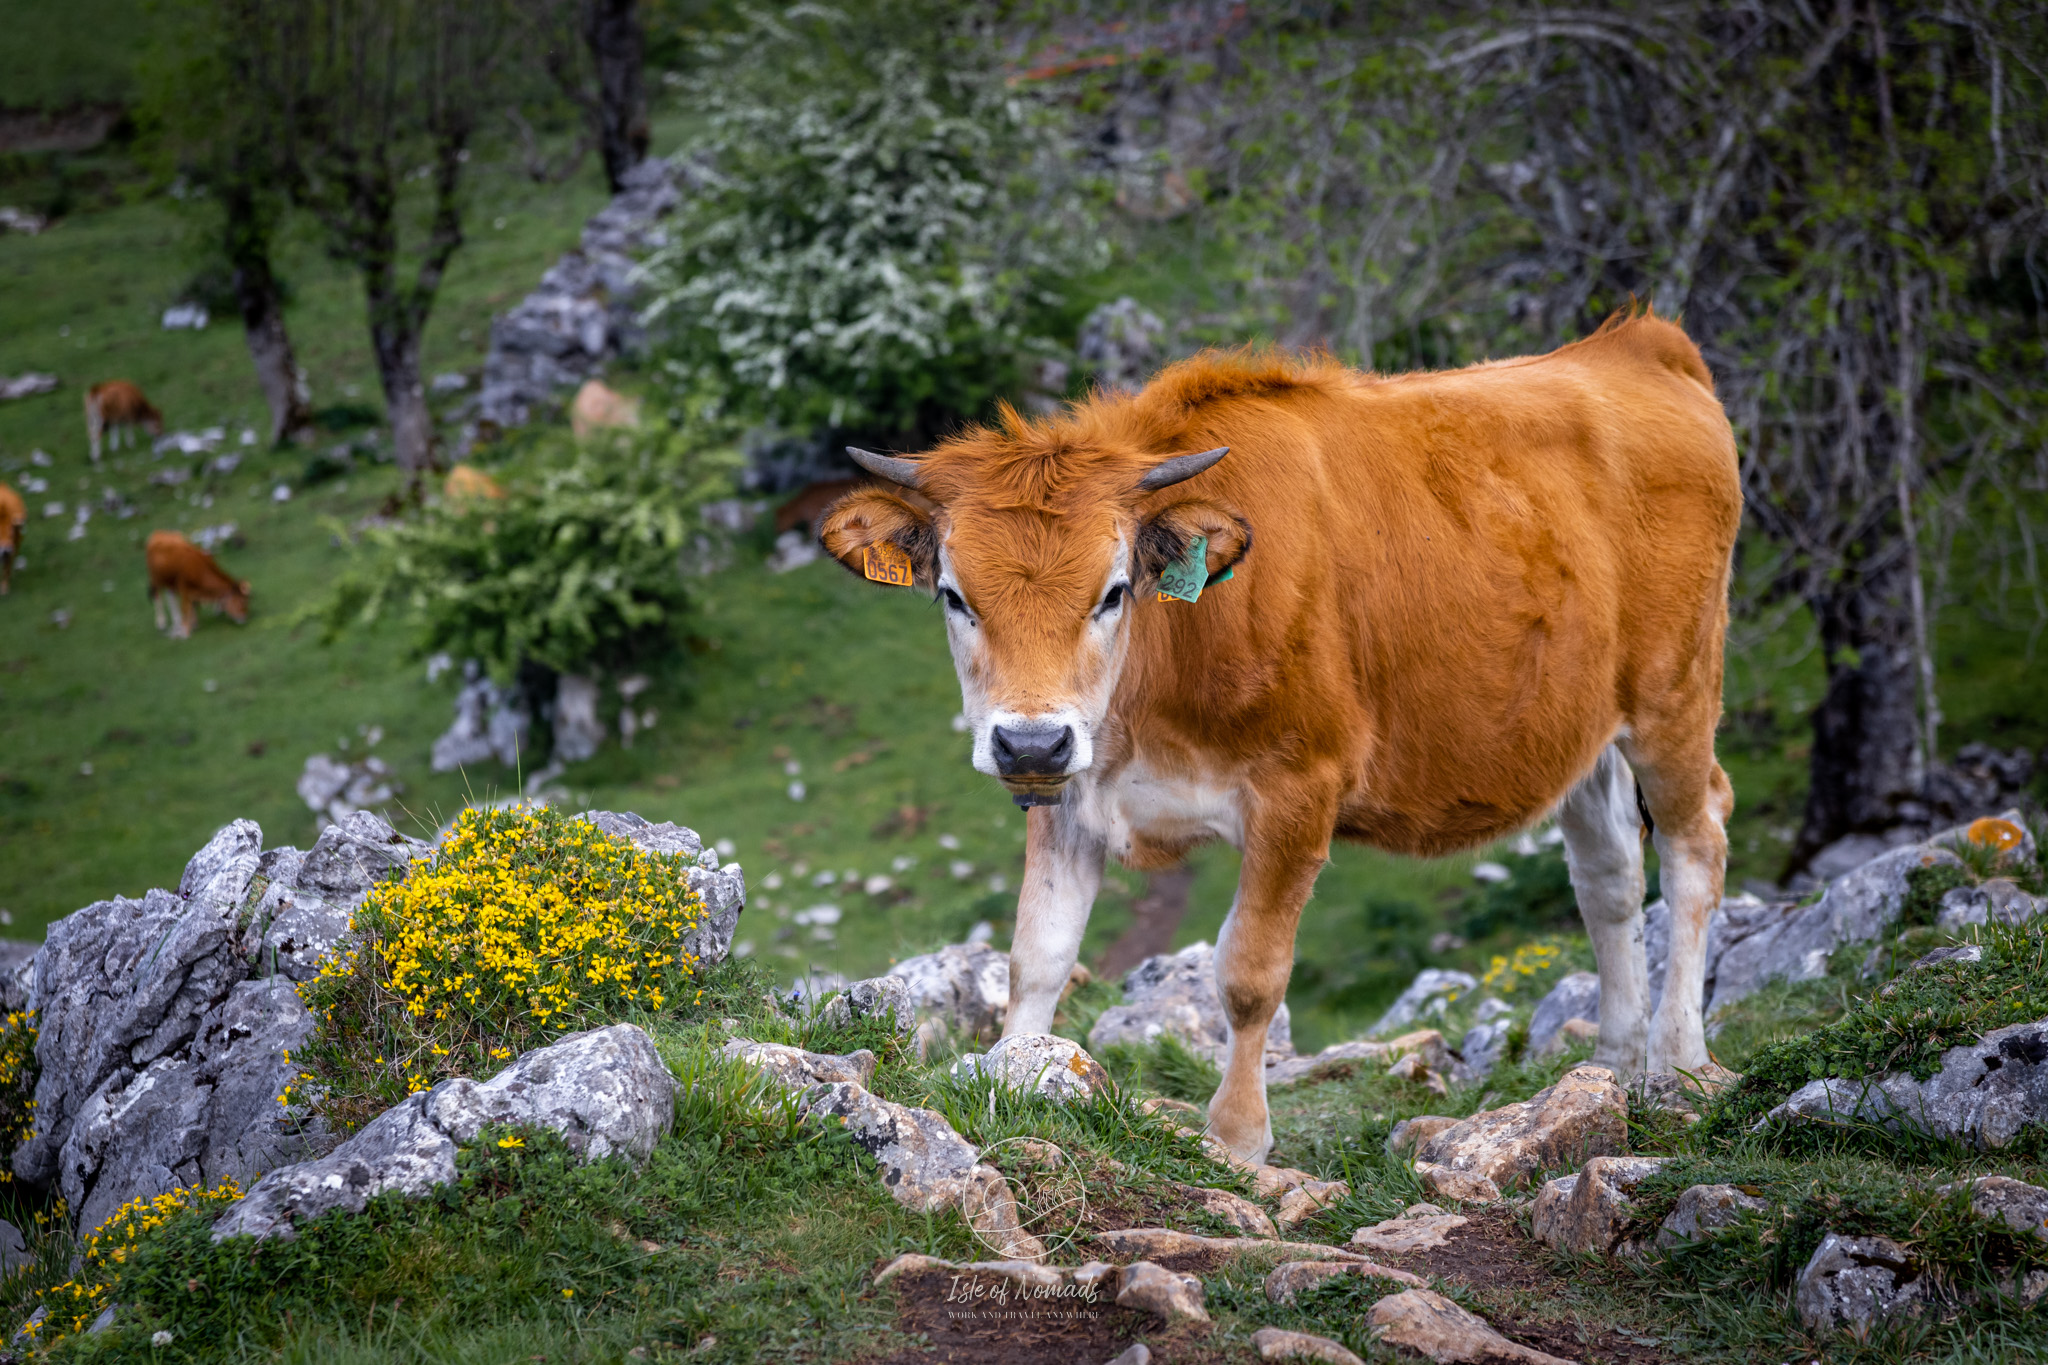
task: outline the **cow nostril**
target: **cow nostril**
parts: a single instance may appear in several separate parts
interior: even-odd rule
[[[1004,775],[1062,775],[1070,762],[1073,751],[1073,731],[1071,727],[1007,727],[998,725],[991,731],[992,748],[999,772]]]

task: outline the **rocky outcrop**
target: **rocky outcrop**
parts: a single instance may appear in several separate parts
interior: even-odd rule
[[[1970,926],[1991,923],[2010,925],[2023,923],[2048,910],[2047,898],[2034,897],[2008,878],[1990,878],[1978,885],[1953,888],[1942,897],[1937,918],[1937,926],[1945,933],[1958,933]]]
[[[258,971],[281,974],[295,981],[311,981],[329,952],[347,933],[351,916],[374,885],[430,853],[427,844],[399,833],[381,818],[368,812],[358,812],[326,828],[303,856],[293,849],[278,849],[266,854],[256,873],[266,881],[248,917],[247,932],[259,936]]]
[[[1389,1156],[1400,1158],[1409,1156],[1431,1139],[1463,1121],[1453,1117],[1434,1115],[1422,1115],[1399,1121],[1392,1128],[1384,1145],[1385,1150]]]
[[[1088,1045],[1097,1053],[1122,1042],[1143,1046],[1168,1033],[1180,1039],[1190,1050],[1221,1064],[1227,1051],[1230,1030],[1217,992],[1213,948],[1208,943],[1196,943],[1176,953],[1154,956],[1137,965],[1123,980],[1125,1001],[1104,1011],[1090,1030]],[[1287,1008],[1283,1002],[1267,1030],[1265,1051],[1269,1062],[1294,1056]]]
[[[1686,1188],[1658,1229],[1654,1243],[1659,1250],[1667,1250],[1685,1243],[1704,1240],[1718,1231],[1735,1225],[1746,1218],[1767,1212],[1771,1206],[1768,1201],[1726,1184],[1701,1184]]]
[[[1461,971],[1428,968],[1421,971],[1368,1032],[1374,1035],[1383,1034],[1411,1024],[1419,1018],[1441,1016],[1452,1002],[1478,989],[1479,979]]]
[[[1821,1333],[1842,1330],[1861,1332],[1896,1316],[1916,1314],[1925,1306],[1930,1286],[1918,1261],[1905,1246],[1882,1236],[1851,1237],[1829,1232],[1796,1279],[1795,1304],[1799,1317],[1809,1330]]]
[[[1438,1133],[1417,1150],[1417,1168],[1427,1186],[1450,1197],[1469,1201],[1486,1198],[1482,1181],[1499,1192],[1518,1187],[1542,1170],[1569,1167],[1595,1156],[1620,1155],[1626,1146],[1626,1096],[1608,1069],[1587,1065],[1576,1068],[1527,1101],[1480,1113]]]
[[[1535,1365],[1573,1365],[1568,1361],[1506,1339],[1482,1319],[1428,1289],[1415,1288],[1379,1300],[1370,1311],[1367,1321],[1379,1343],[1423,1355],[1436,1362],[1512,1361]]]
[[[552,406],[563,393],[600,371],[607,362],[637,346],[643,334],[638,319],[636,272],[640,257],[659,244],[660,220],[672,213],[696,178],[696,169],[680,158],[649,158],[624,174],[624,189],[585,224],[579,247],[566,253],[544,274],[538,287],[515,307],[494,319],[475,415],[504,429],[525,424],[539,407]]]
[[[1575,1174],[1546,1182],[1532,1208],[1531,1236],[1561,1251],[1573,1254],[1611,1255],[1622,1248],[1622,1240],[1637,1212],[1629,1196],[1635,1186],[1667,1164],[1668,1157],[1596,1157]]]
[[[649,1037],[635,1026],[623,1024],[566,1036],[550,1046],[530,1051],[486,1083],[458,1077],[408,1098],[382,1114],[324,1158],[271,1171],[214,1223],[213,1240],[239,1236],[292,1238],[303,1224],[333,1210],[360,1211],[375,1195],[393,1190],[414,1198],[457,1179],[456,1154],[489,1124],[544,1128],[560,1133],[569,1149],[585,1162],[617,1155],[643,1162],[673,1123],[675,1083]]]
[[[895,964],[890,974],[902,978],[918,1014],[919,1047],[947,1038],[986,1043],[995,1041],[1006,1018],[1010,988],[1008,955],[981,943],[968,943],[948,946]]]
[[[1992,1175],[1940,1187],[1938,1193],[1947,1194],[1967,1187],[1971,1208],[1979,1217],[2002,1224],[2015,1233],[2048,1240],[2048,1189],[2007,1177]]]
[[[1787,1124],[1879,1124],[1892,1131],[1910,1130],[1960,1141],[1987,1152],[2010,1145],[2025,1128],[2048,1122],[2048,1018],[1995,1030],[1974,1043],[1951,1048],[1943,1054],[1939,1070],[1924,1083],[1901,1071],[1865,1079],[1822,1078],[1800,1088],[1756,1123],[1756,1132]]]
[[[720,1055],[763,1073],[785,1088],[800,1090],[812,1085],[848,1082],[865,1085],[871,1080],[878,1060],[873,1052],[863,1049],[847,1054],[819,1054],[792,1046],[737,1038],[725,1043]]]
[[[879,1020],[906,1037],[914,1037],[917,1027],[916,1006],[906,979],[897,973],[853,982],[843,991],[826,1002],[821,1017],[828,1024],[845,1025],[857,1020]]]
[[[1114,1088],[1109,1074],[1089,1053],[1068,1039],[1050,1035],[1015,1034],[1000,1040],[986,1055],[966,1055],[954,1066],[955,1074],[977,1074],[993,1078],[1011,1088],[1039,1094],[1059,1103],[1084,1100]]]

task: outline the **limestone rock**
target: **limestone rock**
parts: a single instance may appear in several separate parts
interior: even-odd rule
[[[1006,1256],[1040,1261],[1047,1255],[1042,1245],[1020,1226],[1013,1198],[999,1171],[978,1162],[978,1153],[936,1111],[897,1104],[874,1095],[856,1082],[818,1084],[806,1092],[803,1106],[810,1121],[839,1121],[880,1167],[884,1185],[897,1202],[915,1211],[930,1213],[946,1207],[959,1208],[972,1226]]]
[[[1981,1218],[2002,1223],[2014,1232],[2048,1239],[2048,1190],[2012,1178],[1993,1175],[1941,1187],[1939,1193],[1949,1193],[1961,1187],[1969,1189],[1971,1207]]]
[[[907,1037],[914,1037],[917,1027],[916,1006],[906,981],[901,975],[892,974],[853,982],[840,994],[827,1001],[821,1016],[826,1023],[843,1025],[856,1020],[876,1019],[891,1024],[895,1031]]]
[[[1197,1276],[1177,1274],[1149,1261],[1139,1261],[1124,1267],[1119,1278],[1115,1301],[1119,1307],[1147,1311],[1170,1321],[1187,1320],[1206,1323],[1210,1320],[1204,1306],[1204,1292],[1202,1282]]]
[[[1194,1052],[1221,1064],[1227,1051],[1229,1027],[1217,992],[1213,948],[1207,943],[1195,943],[1177,953],[1153,956],[1132,969],[1123,980],[1125,1002],[1105,1010],[1090,1030],[1089,1048],[1097,1052],[1119,1043],[1148,1044],[1163,1034],[1174,1034]],[[1267,1030],[1265,1050],[1268,1060],[1293,1056],[1288,1011],[1283,1002]]]
[[[1001,1039],[986,1055],[963,1058],[955,1071],[972,1072],[996,1078],[1009,1087],[1039,1093],[1059,1103],[1085,1099],[1113,1088],[1108,1072],[1080,1046],[1067,1039],[1051,1035],[1016,1034]]]
[[[1916,1258],[1903,1246],[1883,1236],[1849,1237],[1829,1232],[1801,1272],[1795,1287],[1795,1304],[1801,1321],[1812,1331],[1865,1330],[1889,1318],[1918,1313],[1930,1289]]]
[[[10,1277],[20,1270],[34,1263],[34,1259],[28,1255],[24,1236],[18,1228],[10,1222],[0,1220],[0,1280]]]
[[[956,1037],[969,1042],[993,1042],[999,1033],[1007,1013],[1010,986],[1008,955],[979,942],[946,946],[933,953],[911,958],[895,964],[891,974],[903,978],[920,1019],[919,1036],[922,1042],[942,1037]]]
[[[1352,1234],[1351,1245],[1364,1251],[1388,1254],[1404,1254],[1446,1245],[1450,1232],[1469,1222],[1465,1217],[1444,1212],[1435,1205],[1419,1204],[1410,1207],[1399,1217],[1358,1229]]]
[[[1714,1232],[1736,1224],[1745,1217],[1767,1212],[1771,1206],[1766,1200],[1745,1193],[1735,1186],[1723,1184],[1700,1184],[1686,1189],[1660,1227],[1654,1243],[1660,1249],[1669,1249],[1686,1242],[1703,1240]]]
[[[1266,1068],[1266,1084],[1271,1087],[1347,1072],[1352,1065],[1385,1066],[1390,1072],[1414,1056],[1427,1071],[1407,1078],[1429,1082],[1429,1076],[1441,1077],[1452,1072],[1455,1063],[1439,1031],[1425,1028],[1388,1041],[1354,1040],[1334,1044],[1311,1056],[1292,1056],[1270,1060]]]
[[[1391,1130],[1385,1144],[1387,1155],[1398,1158],[1407,1156],[1440,1133],[1459,1124],[1461,1120],[1444,1116],[1424,1115],[1398,1121]]]
[[[1494,1180],[1482,1174],[1418,1160],[1413,1164],[1421,1184],[1431,1194],[1454,1202],[1481,1204],[1498,1202],[1502,1197],[1502,1191]]]
[[[1251,1341],[1261,1359],[1267,1361],[1302,1360],[1321,1362],[1325,1365],[1363,1365],[1362,1359],[1332,1339],[1311,1334],[1264,1326],[1252,1334]]]
[[[214,1224],[213,1240],[241,1235],[292,1238],[296,1227],[333,1210],[360,1211],[373,1196],[391,1189],[413,1198],[455,1180],[457,1147],[472,1143],[483,1124],[502,1124],[552,1128],[585,1161],[620,1154],[644,1161],[674,1121],[674,1081],[648,1036],[634,1025],[621,1025],[568,1035],[549,1046],[529,1051],[488,1082],[450,1079],[387,1110],[324,1158],[271,1170]]]
[[[1294,1187],[1282,1195],[1275,1221],[1282,1229],[1289,1229],[1350,1197],[1352,1191],[1347,1181],[1308,1181]]]
[[[1425,1287],[1426,1281],[1414,1273],[1363,1259],[1347,1260],[1295,1260],[1282,1263],[1269,1273],[1264,1288],[1268,1301],[1288,1304],[1299,1293],[1334,1278],[1349,1275],[1385,1280],[1411,1287]]]
[[[327,827],[295,866],[289,886],[273,880],[253,911],[262,935],[258,971],[282,973],[297,982],[316,977],[322,960],[347,933],[351,916],[373,886],[429,852],[427,844],[399,833],[374,812],[358,811]],[[290,862],[286,858],[272,865],[279,872]]]
[[[1943,932],[1956,933],[1969,926],[1996,923],[2011,925],[2023,923],[2041,913],[2044,908],[2041,899],[2030,895],[2009,878],[1990,878],[1978,885],[1953,888],[1942,897],[1937,922]]]
[[[1440,1016],[1452,1002],[1479,988],[1478,979],[1466,973],[1449,969],[1427,968],[1422,970],[1368,1032],[1377,1036],[1405,1026],[1424,1016]]]
[[[745,905],[744,871],[737,862],[720,866],[715,851],[706,849],[695,831],[669,822],[653,823],[631,812],[585,811],[580,814],[610,835],[627,839],[646,852],[684,855],[696,861],[687,873],[688,883],[703,901],[704,913],[698,924],[682,935],[682,948],[702,969],[717,965],[727,958]]]
[[[1096,1233],[1096,1241],[1112,1255],[1135,1258],[1198,1255],[1229,1255],[1248,1250],[1322,1260],[1345,1261],[1364,1261],[1365,1257],[1342,1249],[1325,1245],[1251,1237],[1219,1238],[1162,1228],[1133,1228]]]
[[[1464,1064],[1464,1077],[1468,1082],[1482,1080],[1505,1058],[1509,1038],[1514,1022],[1512,1018],[1496,1017],[1473,1025],[1463,1036],[1458,1049]]]
[[[1420,1354],[1438,1362],[1516,1361],[1534,1365],[1572,1365],[1572,1363],[1511,1341],[1494,1331],[1484,1320],[1464,1310],[1450,1300],[1426,1289],[1415,1288],[1384,1298],[1372,1307],[1367,1320],[1380,1343]]]
[[[1597,1023],[1599,1018],[1599,977],[1590,972],[1574,972],[1563,977],[1536,1005],[1531,1017],[1527,1045],[1530,1055],[1543,1055],[1556,1049],[1558,1032],[1566,1021],[1575,1018]]]
[[[1607,1069],[1588,1065],[1576,1068],[1527,1101],[1483,1112],[1435,1135],[1417,1150],[1418,1163],[1488,1180],[1501,1189],[1518,1187],[1540,1170],[1568,1167],[1591,1157],[1620,1154],[1626,1148],[1626,1095]]]
[[[1616,1251],[1635,1211],[1628,1194],[1640,1182],[1660,1169],[1669,1159],[1653,1157],[1595,1157],[1576,1174],[1547,1182],[1538,1196],[1532,1212],[1532,1236],[1558,1250],[1575,1254],[1609,1255]]]
[[[769,1076],[786,1088],[800,1091],[814,1084],[848,1082],[865,1085],[872,1077],[877,1061],[875,1054],[865,1048],[845,1055],[813,1053],[793,1046],[735,1038],[721,1047],[721,1055],[741,1062]]]
[[[1198,1204],[1209,1214],[1251,1236],[1271,1238],[1279,1236],[1274,1221],[1264,1210],[1244,1197],[1224,1190],[1192,1186],[1180,1186],[1182,1195]]]
[[[1259,1198],[1270,1199],[1282,1197],[1289,1191],[1306,1184],[1315,1183],[1317,1178],[1310,1173],[1299,1169],[1260,1164],[1251,1170],[1255,1191]]]
[[[1448,1083],[1444,1075],[1431,1069],[1420,1055],[1410,1054],[1400,1058],[1387,1068],[1387,1075],[1421,1085],[1440,1095],[1448,1095]]]
[[[1903,1072],[1856,1080],[1825,1078],[1807,1084],[1757,1122],[1756,1131],[1787,1123],[1878,1123],[1893,1131],[1912,1130],[1961,1141],[1988,1152],[2014,1142],[2024,1128],[2048,1121],[2048,1018],[1995,1030],[1974,1043],[1948,1049],[1936,1074],[1923,1083]]]

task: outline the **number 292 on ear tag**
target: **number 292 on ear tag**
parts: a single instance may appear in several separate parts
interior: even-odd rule
[[[1183,556],[1165,567],[1161,572],[1158,587],[1158,595],[1161,600],[1172,598],[1192,603],[1197,602],[1207,579],[1206,566],[1207,536],[1196,536],[1191,539]]]
[[[908,553],[890,542],[882,542],[864,547],[863,570],[866,579],[894,586],[909,587],[913,582],[912,562]]]

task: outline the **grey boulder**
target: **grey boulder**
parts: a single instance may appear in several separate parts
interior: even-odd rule
[[[1419,973],[1367,1033],[1376,1035],[1409,1025],[1425,1015],[1439,1016],[1457,999],[1479,988],[1478,979],[1464,972],[1446,969],[1426,968]]]
[[[1916,1258],[1901,1244],[1881,1236],[1849,1237],[1829,1231],[1797,1278],[1794,1303],[1801,1321],[1813,1332],[1864,1331],[1895,1316],[1918,1313],[1926,1300],[1929,1287]]]
[[[1627,1097],[1608,1069],[1584,1064],[1563,1075],[1558,1082],[1525,1101],[1482,1112],[1446,1128],[1423,1142],[1415,1155],[1424,1186],[1460,1199],[1493,1198],[1544,1170],[1569,1167],[1597,1156],[1620,1155],[1626,1148]],[[1489,1184],[1496,1193],[1484,1194]]]
[[[1636,1211],[1630,1196],[1636,1186],[1662,1168],[1669,1158],[1612,1156],[1590,1159],[1578,1173],[1547,1182],[1539,1193],[1532,1210],[1531,1232],[1535,1239],[1572,1254],[1610,1255],[1625,1249],[1622,1242]]]
[[[2024,923],[2043,912],[2042,901],[2021,888],[2009,878],[1991,878],[1977,885],[1953,888],[1942,897],[1936,925],[1944,932],[1956,933],[1969,926],[1990,923],[2013,925]]]
[[[1192,1051],[1220,1064],[1227,1053],[1230,1031],[1217,990],[1213,947],[1200,941],[1176,953],[1151,956],[1128,973],[1123,982],[1125,1001],[1104,1011],[1089,1032],[1088,1047],[1097,1052],[1120,1043],[1147,1045],[1165,1034],[1177,1037]],[[1287,1006],[1283,1003],[1267,1029],[1264,1050],[1269,1061],[1294,1056]]]
[[[324,1158],[270,1171],[213,1225],[214,1242],[237,1236],[292,1238],[298,1227],[333,1210],[356,1212],[387,1190],[415,1198],[457,1179],[456,1155],[488,1123],[548,1128],[561,1134],[570,1150],[587,1162],[618,1154],[643,1161],[673,1124],[675,1083],[648,1036],[634,1025],[616,1025],[566,1036],[550,1046],[529,1051],[487,1083],[458,1078],[411,1096],[382,1114]]]
[[[1726,1184],[1701,1184],[1688,1187],[1680,1196],[1669,1215],[1664,1219],[1655,1238],[1656,1247],[1667,1250],[1684,1243],[1699,1241],[1744,1219],[1767,1212],[1771,1206],[1763,1199]]]
[[[907,981],[899,974],[890,974],[883,977],[854,981],[840,994],[827,1001],[821,1017],[829,1024],[847,1024],[857,1020],[877,1019],[907,1037],[915,1036],[917,1028],[917,1011]]]
[[[871,1080],[878,1060],[872,1051],[860,1049],[848,1054],[822,1054],[787,1045],[737,1038],[725,1043],[720,1054],[760,1072],[786,1089],[802,1090],[819,1083],[853,1082],[864,1085]]]
[[[261,935],[259,971],[281,973],[298,982],[316,977],[321,963],[347,933],[351,918],[373,886],[431,852],[427,844],[400,833],[370,811],[358,811],[327,827],[302,857],[293,850],[278,850],[271,856],[269,879],[254,909],[255,928]]]
[[[2001,1223],[2015,1233],[2048,1239],[2048,1190],[2012,1178],[1993,1175],[1941,1187],[1940,1194],[1967,1188],[1972,1209],[1982,1218]]]
[[[1586,972],[1574,972],[1563,977],[1536,1005],[1531,1017],[1527,1042],[1528,1052],[1540,1055],[1554,1050],[1561,1026],[1573,1018],[1599,1023],[1599,976]]]
[[[1058,1103],[1080,1100],[1111,1090],[1113,1084],[1106,1070],[1086,1051],[1070,1040],[1052,1035],[1017,1034],[1002,1038],[984,1055],[963,1057],[954,1069],[960,1074],[978,1074],[993,1078],[1008,1087],[1042,1095]]]
[[[951,945],[895,964],[890,974],[903,980],[919,1018],[918,1035],[921,1045],[951,1037],[970,1043],[993,1041],[1000,1032],[1007,1013],[1010,985],[1009,956],[980,942]]]

